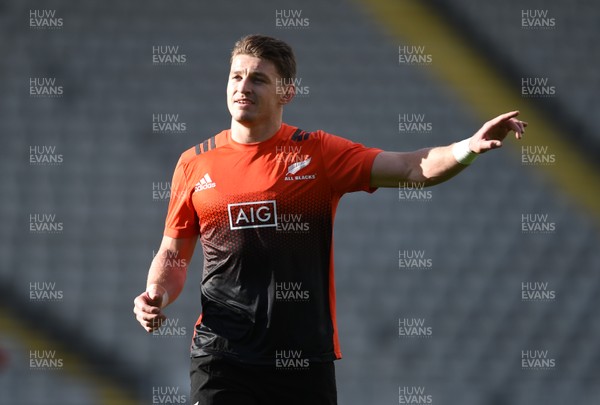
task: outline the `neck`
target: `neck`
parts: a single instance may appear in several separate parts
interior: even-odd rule
[[[282,124],[282,120],[280,117],[279,119],[264,123],[254,125],[252,124],[242,123],[232,119],[231,126],[231,135],[234,141],[245,144],[256,143],[266,141],[276,134]]]

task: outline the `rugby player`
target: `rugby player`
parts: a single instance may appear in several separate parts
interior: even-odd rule
[[[182,154],[175,168],[163,240],[149,270],[146,288],[134,301],[135,317],[148,332],[156,330],[166,318],[163,308],[176,300],[184,285],[187,268],[199,237],[204,255],[204,266],[201,284],[201,312],[195,327],[191,349],[191,404],[239,404],[316,405],[337,403],[334,361],[342,356],[337,336],[332,235],[335,212],[340,198],[346,193],[357,191],[373,192],[380,187],[398,187],[400,183],[434,185],[448,180],[463,170],[479,155],[502,146],[502,142],[511,130],[519,140],[527,124],[517,119],[518,111],[505,113],[487,122],[471,137],[447,146],[427,148],[411,152],[392,152],[364,146],[320,130],[310,132],[282,122],[283,109],[295,96],[296,65],[293,50],[284,42],[267,36],[251,35],[238,40],[232,52],[227,91],[227,105],[232,118],[230,128],[210,137]],[[282,219],[295,216],[302,219],[303,225],[295,228]]]

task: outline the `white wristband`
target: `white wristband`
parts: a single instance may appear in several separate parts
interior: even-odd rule
[[[477,158],[478,154],[472,151],[469,147],[469,143],[470,139],[468,138],[454,144],[452,148],[452,152],[454,157],[458,163],[465,165],[469,165]]]
[[[160,308],[163,308],[167,306],[169,302],[169,296],[167,291],[165,288],[158,284],[152,284],[148,286],[146,291],[149,293],[152,288],[151,287],[155,286],[157,291],[158,290],[162,290],[163,291]]]
[[[166,307],[169,303],[169,296],[167,291],[165,289],[165,293],[162,296],[161,304],[161,308],[162,308]]]

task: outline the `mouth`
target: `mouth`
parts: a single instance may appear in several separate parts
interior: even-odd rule
[[[237,99],[239,100],[234,100],[234,104],[243,105],[250,105],[255,103],[249,99]]]

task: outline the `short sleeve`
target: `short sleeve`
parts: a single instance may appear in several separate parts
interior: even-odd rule
[[[333,189],[337,191],[340,195],[348,192],[361,191],[373,192],[377,189],[370,186],[371,174],[372,167],[375,157],[383,150],[376,148],[369,148],[362,145],[334,135],[323,132],[320,132],[323,158],[328,177],[331,183]]]
[[[181,157],[175,169],[171,185],[171,192],[170,199],[165,226],[164,235],[174,238],[187,238],[199,235],[199,220],[192,202],[193,187],[189,183],[185,171],[186,165]]]

